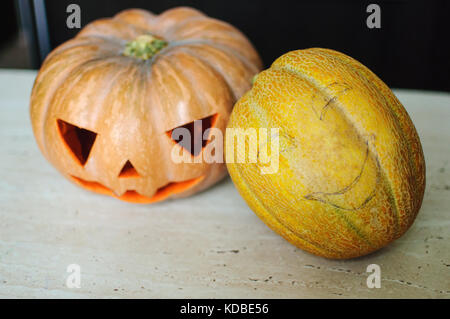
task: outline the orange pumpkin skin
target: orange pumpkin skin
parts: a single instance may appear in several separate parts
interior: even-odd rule
[[[194,121],[207,118],[210,126],[224,130],[234,103],[251,87],[251,79],[262,68],[258,54],[243,34],[231,25],[208,17],[194,9],[182,7],[166,11],[158,16],[144,10],[134,9],[124,11],[111,18],[97,20],[84,27],[76,37],[63,44],[50,53],[39,72],[32,91],[30,111],[33,130],[38,144],[43,154],[63,175],[84,188],[132,202],[149,203],[171,198],[184,197],[205,189],[227,175],[224,163],[174,163],[170,156],[172,147],[179,147],[169,134],[173,129]],[[158,47],[158,51],[149,57],[126,55],[127,46],[136,39],[152,35],[150,39],[164,40],[165,46]]]
[[[421,206],[425,188],[425,165],[422,147],[414,126],[407,113],[390,89],[375,75],[359,62],[341,53],[326,49],[315,48],[290,52],[277,59],[270,68],[257,75],[252,89],[236,103],[227,128],[279,128],[279,170],[273,174],[261,174],[259,163],[227,163],[229,172],[237,188],[252,209],[267,225],[294,245],[311,253],[328,258],[343,259],[361,256],[379,249],[402,235],[412,224]],[[236,145],[227,143],[226,152],[238,152]]]

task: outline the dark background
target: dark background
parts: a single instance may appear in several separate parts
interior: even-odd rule
[[[342,1],[234,0],[221,1],[215,0],[193,0],[189,1],[159,0],[96,1],[92,0],[46,0],[45,4],[48,24],[50,44],[52,48],[74,36],[79,30],[66,28],[66,7],[72,3],[80,4],[82,26],[99,17],[109,17],[121,10],[132,7],[145,8],[157,14],[170,8],[182,5],[192,6],[211,16],[231,23],[247,35],[259,52],[267,68],[279,56],[288,51],[311,47],[322,47],[334,49],[345,53],[355,58],[370,68],[391,87],[409,88],[450,91],[450,54],[448,41],[450,37],[450,1]],[[7,0],[3,5],[0,20],[2,33],[0,49],[18,32],[17,4]],[[381,8],[381,29],[369,29],[366,24],[366,20],[370,13],[365,12],[369,3],[379,4]],[[30,67],[38,67],[40,62],[38,41],[33,45],[33,34],[24,34]],[[31,8],[34,2],[30,0]]]

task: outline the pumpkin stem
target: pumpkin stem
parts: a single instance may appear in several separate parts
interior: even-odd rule
[[[158,52],[168,45],[168,42],[149,34],[145,34],[139,36],[134,40],[127,43],[124,51],[123,55],[140,59],[145,60],[152,58]]]

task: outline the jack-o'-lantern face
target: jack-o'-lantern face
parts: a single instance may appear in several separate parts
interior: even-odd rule
[[[113,196],[126,201],[145,203],[149,203],[163,200],[172,195],[182,194],[190,189],[194,189],[205,177],[205,172],[191,174],[185,173],[187,177],[198,175],[198,176],[179,181],[168,181],[164,184],[160,186],[156,185],[157,189],[152,196],[143,195],[136,190],[136,185],[149,183],[144,180],[149,177],[151,183],[154,178],[154,173],[145,171],[145,167],[151,167],[152,165],[137,168],[128,158],[124,158],[125,162],[117,174],[117,182],[108,183],[113,186],[108,187],[96,180],[101,176],[88,177],[85,179],[75,175],[70,175],[70,178],[79,185],[85,188],[96,192]],[[191,157],[201,156],[206,145],[209,141],[209,137],[203,138],[208,129],[215,127],[218,119],[218,114],[215,114],[196,121],[196,125],[192,122],[178,127],[173,130],[170,130],[158,137],[162,139],[167,139],[172,147],[184,148],[180,152],[188,152]],[[57,128],[61,138],[61,142],[64,146],[74,165],[84,169],[90,160],[95,162],[91,153],[98,137],[98,133],[79,127],[57,118]],[[190,140],[180,139],[174,139],[172,132],[179,128],[186,128],[189,132]],[[202,128],[200,132],[193,131],[198,127]],[[139,163],[139,156],[133,156],[134,157]],[[152,158],[159,163],[159,158]],[[117,170],[117,165],[114,166],[113,170]],[[192,172],[197,171],[191,166]],[[204,171],[206,169],[202,168],[200,170]],[[86,173],[79,174],[85,176]],[[131,186],[131,190],[126,188]],[[144,187],[142,192],[146,192]],[[163,160],[168,159],[165,156]]]
[[[95,21],[84,28],[76,37],[57,48],[48,56],[36,79],[31,98],[31,118],[36,139],[43,153],[55,167],[72,181],[89,190],[113,196],[126,201],[148,203],[171,198],[188,196],[213,184],[227,173],[224,163],[208,163],[204,161],[174,162],[170,155],[174,147],[189,153],[192,158],[201,158],[209,139],[202,134],[210,127],[224,131],[234,102],[250,87],[252,78],[261,68],[259,57],[245,37],[232,26],[207,17],[193,9],[181,8],[168,11],[157,17],[144,10],[127,10],[112,18]],[[171,132],[182,127],[188,130],[192,137],[191,143],[174,139]],[[201,123],[201,132],[193,132],[197,127],[194,122]]]

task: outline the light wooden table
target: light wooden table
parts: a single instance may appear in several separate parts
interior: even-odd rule
[[[427,187],[422,208],[412,228],[401,238],[384,249],[366,257],[347,261],[334,261],[316,257],[297,249],[267,228],[245,204],[229,179],[206,191],[190,198],[153,205],[134,205],[84,191],[64,179],[46,162],[35,144],[30,125],[28,110],[29,96],[36,73],[31,71],[0,71],[0,170],[0,297],[88,298],[99,297],[137,297],[288,298],[399,297],[450,298],[450,94],[399,90],[395,91],[409,112],[417,128],[423,144],[427,166]],[[66,288],[67,267],[70,263],[81,266],[81,288]],[[368,289],[366,267],[374,263],[381,267],[381,288]]]

